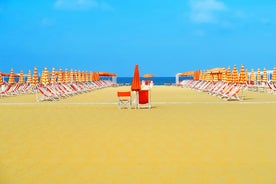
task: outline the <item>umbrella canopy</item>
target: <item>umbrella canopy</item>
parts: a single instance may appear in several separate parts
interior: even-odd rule
[[[4,84],[3,83],[2,73],[0,71],[0,85]]]
[[[237,69],[236,65],[234,65],[232,73],[232,82],[235,83],[239,82],[239,78]]]
[[[272,82],[276,82],[276,67],[274,67],[272,77]]]
[[[154,77],[153,74],[144,74],[143,77],[146,78],[153,78]]]
[[[38,80],[39,76],[38,78],[38,71],[37,67],[34,67],[34,71],[32,83],[35,85],[38,85],[39,81]]]
[[[85,76],[85,82],[89,82],[89,75],[88,71],[86,71]]]
[[[133,77],[132,81],[131,90],[134,91],[140,91],[141,89],[140,75],[139,72],[138,64],[136,64]]]
[[[267,82],[267,72],[266,68],[264,68],[263,75],[263,79],[262,80],[263,82]]]
[[[10,84],[14,84],[15,83],[14,76],[14,71],[12,68],[11,70],[8,82]]]
[[[27,79],[27,83],[30,84],[32,83],[32,77],[30,69],[28,72]]]
[[[244,66],[243,64],[240,70],[240,72],[239,83],[244,84],[246,83],[246,75],[244,67]]]
[[[254,82],[256,78],[255,75],[254,69],[252,68],[250,76],[250,81],[253,82]]]
[[[261,82],[261,75],[260,68],[258,68],[257,73],[257,82]]]
[[[24,74],[23,70],[20,70],[19,81],[18,82],[19,84],[23,84],[24,82]]]

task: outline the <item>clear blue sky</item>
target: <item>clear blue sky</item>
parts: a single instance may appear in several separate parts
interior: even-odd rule
[[[116,73],[120,76],[132,76],[135,64],[139,64],[141,74],[152,73],[156,76],[173,76],[179,72],[225,66],[233,68],[234,63],[240,68],[242,63],[249,69],[257,67],[271,69],[276,65],[276,0],[155,0],[46,0],[0,0],[0,71],[9,72],[12,67],[17,73],[21,69],[25,70],[32,69],[34,65],[38,66],[40,71],[44,66],[50,67],[98,71],[106,71]]]

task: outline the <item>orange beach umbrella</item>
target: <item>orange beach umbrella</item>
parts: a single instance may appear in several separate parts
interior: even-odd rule
[[[267,72],[266,68],[264,68],[263,75],[263,79],[262,80],[263,82],[267,82]]]
[[[134,91],[140,91],[141,89],[140,75],[139,72],[138,64],[136,64],[133,77],[132,81],[131,90]]]
[[[272,82],[276,82],[276,67],[274,67],[272,77]]]
[[[250,81],[253,82],[256,80],[254,69],[252,68],[250,76]]]
[[[28,72],[27,79],[27,83],[30,84],[32,83],[32,77],[30,69]]]
[[[19,79],[18,83],[21,84],[25,83],[24,82],[24,75],[23,70],[20,70]]]
[[[244,66],[243,64],[240,70],[240,72],[239,83],[244,84],[246,83],[246,75]]]
[[[14,71],[12,68],[11,70],[8,82],[10,84],[14,84],[15,83],[14,76]]]
[[[3,83],[2,73],[0,71],[0,85],[4,84]]]
[[[58,81],[59,85],[61,83],[63,83],[63,73],[61,67],[58,73]]]
[[[38,85],[39,81],[38,80],[38,72],[37,67],[34,67],[34,71],[32,83],[35,85]]]
[[[226,71],[227,82],[230,83],[232,82],[231,70],[229,66],[228,69]]]
[[[239,80],[237,68],[235,64],[232,72],[232,81],[233,83],[237,83],[239,81],[238,78]]]
[[[143,78],[153,78],[154,77],[153,74],[145,74],[144,73]]]
[[[52,69],[51,78],[51,82],[52,84],[56,84],[56,79],[57,77],[56,72],[54,66]]]
[[[261,82],[261,77],[260,68],[258,68],[257,75],[257,82]]]

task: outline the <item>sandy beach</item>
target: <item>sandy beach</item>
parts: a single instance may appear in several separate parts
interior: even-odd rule
[[[1,121],[0,126],[0,183],[7,184],[21,184],[38,183],[42,184],[55,183],[197,183],[242,183],[272,183],[276,181],[275,171],[276,167],[276,136],[275,131],[276,95],[264,93],[243,91],[244,100],[229,102],[207,94],[189,89],[173,86],[154,86],[152,90],[152,109],[118,109],[116,92],[130,90],[130,86],[121,86],[102,89],[53,102],[36,102],[36,94],[0,98]]]

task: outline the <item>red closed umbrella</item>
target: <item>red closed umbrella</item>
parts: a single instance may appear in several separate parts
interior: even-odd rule
[[[134,91],[140,91],[141,89],[140,75],[139,72],[138,64],[136,64],[133,77],[132,81],[131,90]]]

